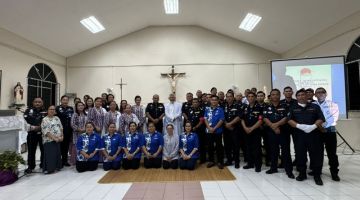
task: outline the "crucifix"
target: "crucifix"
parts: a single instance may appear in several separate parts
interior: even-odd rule
[[[181,77],[185,76],[186,73],[175,73],[174,65],[172,65],[171,73],[161,73],[161,76],[164,77],[169,78],[169,79],[171,83],[171,89],[173,94],[177,93],[176,92],[176,83],[178,78]]]
[[[120,86],[120,93],[121,97],[120,95],[121,99],[122,100],[123,100],[122,95],[123,86],[128,84],[124,83],[123,82],[121,77],[121,80],[119,84],[115,84]]]

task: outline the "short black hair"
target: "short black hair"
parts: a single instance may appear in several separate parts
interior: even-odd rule
[[[199,101],[199,99],[197,98],[193,98],[193,101]]]
[[[247,95],[247,96],[251,94],[255,96],[257,95],[253,92],[251,91],[249,91]]]
[[[70,98],[66,95],[62,95],[64,96],[61,96],[60,100],[62,100],[64,98],[68,98],[68,99]]]
[[[305,93],[306,95],[306,90],[303,88],[302,88],[296,92],[296,96],[298,96],[299,93]]]
[[[310,92],[314,93],[314,90],[312,88],[308,88],[307,87],[306,92]]]
[[[270,91],[270,96],[272,93],[273,92],[278,92],[280,94],[281,93],[279,89],[275,88]]]
[[[284,91],[288,89],[293,90],[292,87],[288,86],[287,86],[282,90]]]
[[[263,94],[265,97],[266,95],[263,91],[259,91],[258,90],[257,95],[259,94]]]
[[[141,101],[141,96],[137,95],[136,95],[134,99],[135,100],[138,98],[140,98]]]
[[[234,97],[234,93],[231,91],[227,91],[226,95],[230,94],[233,98]]]
[[[219,100],[219,97],[216,95],[211,95],[211,98],[215,98],[214,97],[218,100]]]
[[[319,90],[324,90],[325,93],[327,93],[326,89],[322,87],[320,87],[316,89],[315,92],[317,92]]]
[[[217,88],[216,87],[212,87],[210,91],[217,90]]]

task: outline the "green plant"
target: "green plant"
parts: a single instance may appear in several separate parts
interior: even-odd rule
[[[0,154],[0,170],[5,171],[11,171],[15,172],[18,168],[18,165],[21,164],[25,164],[25,161],[20,154],[17,153],[12,151],[6,151]]]

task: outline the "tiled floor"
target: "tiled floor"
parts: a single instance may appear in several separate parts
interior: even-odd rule
[[[45,175],[38,173],[22,178],[14,184],[9,186],[0,187],[0,200],[32,199],[36,200],[45,199],[84,199],[88,200],[95,199],[109,199],[113,200],[122,199],[137,199],[137,197],[147,199],[161,199],[171,197],[171,199],[212,199],[216,200],[229,199],[239,200],[243,199],[252,200],[264,199],[273,200],[295,199],[298,200],[313,199],[317,200],[321,199],[352,200],[360,199],[360,155],[345,155],[339,154],[341,182],[333,182],[330,177],[327,164],[324,165],[323,176],[324,186],[317,186],[311,178],[303,182],[288,179],[281,169],[280,173],[269,175],[265,174],[265,167],[261,173],[256,173],[252,170],[237,169],[230,167],[231,172],[236,176],[237,180],[233,181],[213,181],[197,183],[196,182],[184,183],[124,184],[98,184],[97,182],[105,173],[101,168],[96,171],[79,174],[71,167],[52,175]],[[202,194],[197,192],[202,190]]]

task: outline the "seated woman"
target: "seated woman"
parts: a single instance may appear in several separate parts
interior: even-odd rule
[[[156,132],[156,129],[154,123],[150,122],[148,125],[148,131],[147,133],[143,135],[142,145],[142,149],[144,153],[145,157],[144,158],[144,164],[145,168],[159,168],[161,167],[162,155],[162,148],[164,144],[163,137],[160,133]]]
[[[168,124],[166,127],[167,133],[169,133],[163,136],[164,140],[163,153],[163,168],[166,169],[173,168],[171,169],[176,169],[178,168],[179,148],[179,136],[176,134],[174,134],[174,127],[172,124]]]
[[[52,173],[58,171],[62,168],[62,164],[60,146],[60,142],[63,141],[63,127],[60,120],[55,114],[55,106],[51,105],[48,109],[47,116],[42,120],[41,127],[42,132],[44,149],[43,172],[46,174]]]
[[[138,169],[140,165],[141,153],[142,140],[142,136],[141,135],[137,133],[136,128],[137,130],[137,124],[134,122],[130,122],[129,125],[129,132],[124,135],[121,145],[124,151],[123,161],[122,159],[122,165],[125,170],[130,169]]]
[[[94,131],[95,127],[95,125],[91,122],[87,122],[85,126],[86,132],[82,134],[78,137],[77,144],[77,155],[76,168],[78,172],[93,171],[97,169],[99,160],[99,155],[98,151],[100,150],[101,144],[101,139],[99,135]]]
[[[112,122],[111,121],[108,127],[107,126],[108,133],[103,136],[102,139],[102,146],[101,144],[102,151],[103,157],[104,155],[103,162],[103,168],[106,172],[107,171],[111,169],[116,170],[120,169],[121,165],[121,160],[123,155],[121,154],[122,150],[120,146],[121,136],[117,133],[116,132],[116,124]]]
[[[196,162],[199,156],[198,150],[199,144],[198,138],[197,134],[192,132],[192,127],[191,122],[186,122],[185,125],[185,132],[179,136],[179,141],[180,155],[181,157],[179,162],[180,168],[181,169],[186,169],[191,170],[195,169]]]

